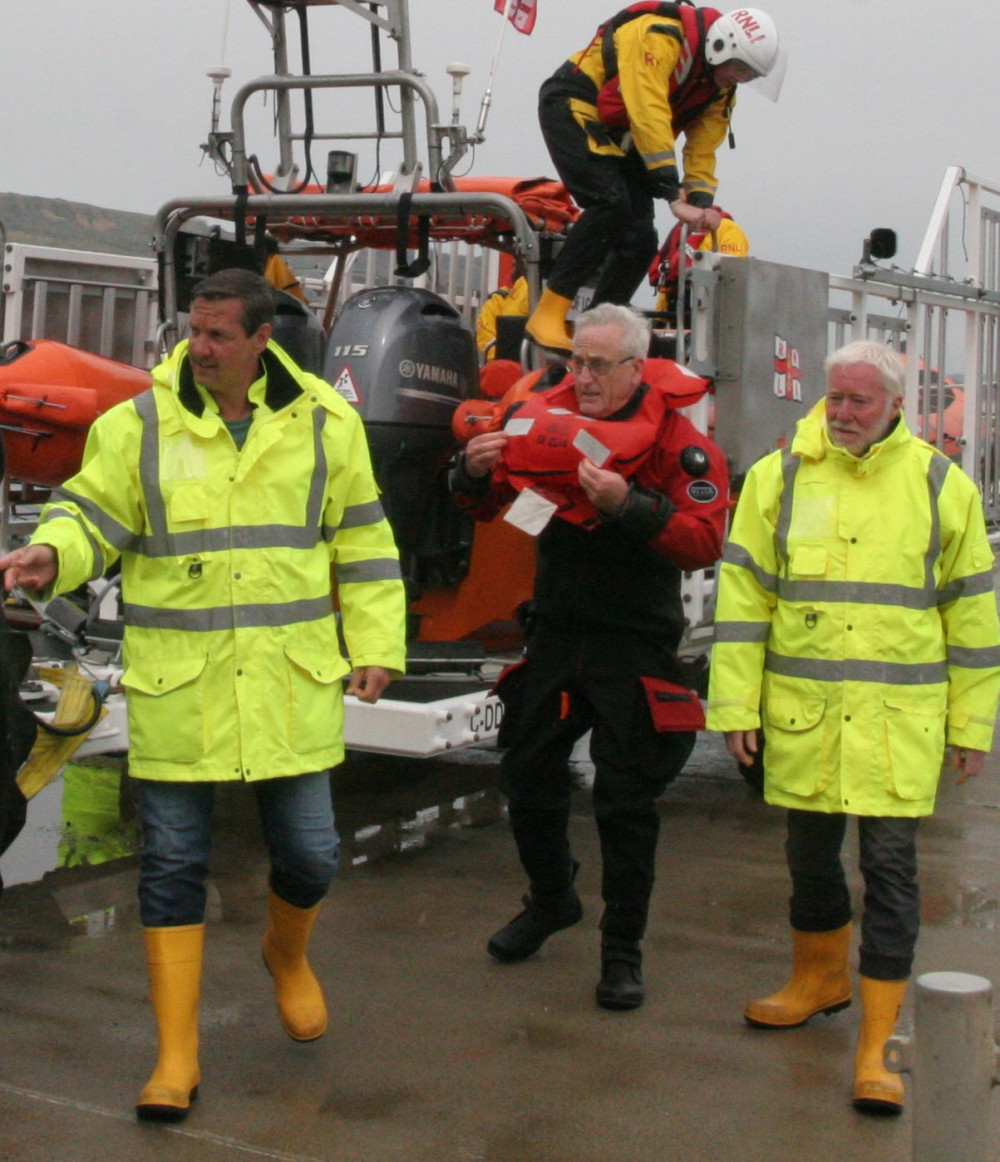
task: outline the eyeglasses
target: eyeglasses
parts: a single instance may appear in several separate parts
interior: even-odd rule
[[[586,369],[596,380],[606,377],[617,366],[632,362],[635,357],[628,357],[613,361],[602,359],[585,359],[573,357],[568,360],[567,365],[574,375],[578,376]]]

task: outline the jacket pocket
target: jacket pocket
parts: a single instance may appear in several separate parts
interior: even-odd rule
[[[936,692],[929,697],[915,693],[886,696],[883,701],[887,768],[891,774],[892,787],[900,798],[908,800],[922,800],[932,798],[935,793],[945,749],[946,711],[944,696]]]
[[[817,577],[826,575],[828,564],[828,554],[826,549],[820,546],[810,545],[801,545],[794,548],[791,554],[789,565],[790,576]]]
[[[831,775],[827,751],[826,699],[818,695],[801,696],[776,694],[771,691],[765,701],[763,719],[765,734],[765,768],[767,780],[780,790],[805,797],[819,794],[830,784]]]
[[[303,753],[333,746],[341,737],[343,728],[341,679],[350,672],[350,667],[337,648],[323,648],[301,642],[288,642],[283,649],[290,664],[287,669],[288,681],[287,727],[289,744],[294,752]]]
[[[193,763],[204,754],[204,695],[202,679],[207,662],[207,654],[179,660],[142,659],[129,666],[121,679],[127,693],[130,754],[135,757],[180,763]]]

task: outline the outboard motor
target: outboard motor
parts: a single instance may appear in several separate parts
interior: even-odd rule
[[[322,377],[358,408],[365,423],[376,478],[383,493],[382,500],[400,551],[405,578],[414,583],[454,585],[467,570],[469,541],[448,495],[444,467],[456,447],[450,424],[455,406],[475,394],[478,382],[478,362],[474,336],[463,324],[459,311],[441,297],[423,288],[397,286],[366,289],[345,302],[328,337]]]
[[[321,376],[324,356],[324,339],[322,326],[311,309],[296,297],[284,291],[275,290],[275,311],[272,337],[293,359],[302,369]]]

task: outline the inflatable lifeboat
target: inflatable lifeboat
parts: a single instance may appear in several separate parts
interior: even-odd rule
[[[0,346],[0,425],[9,477],[37,486],[56,487],[75,473],[80,466],[88,430],[96,418],[115,404],[138,394],[150,386],[149,372],[51,340],[17,341]]]

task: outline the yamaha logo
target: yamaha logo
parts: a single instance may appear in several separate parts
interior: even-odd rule
[[[356,305],[358,309],[366,309],[375,304],[375,298],[371,296],[368,296],[359,300]]]
[[[705,504],[712,502],[718,497],[718,489],[712,482],[705,480],[695,480],[689,484],[686,491],[689,497],[695,502]]]
[[[426,382],[443,385],[457,390],[460,386],[459,374],[455,370],[405,359],[399,362],[399,372],[402,377],[409,378],[416,376]]]

